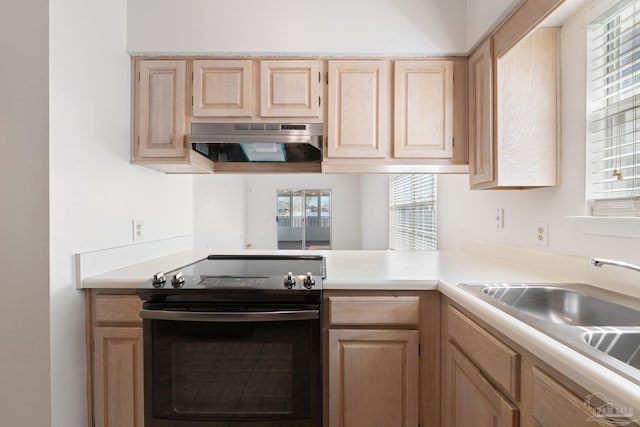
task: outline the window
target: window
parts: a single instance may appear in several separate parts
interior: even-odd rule
[[[437,226],[436,203],[437,184],[436,175],[390,175],[389,207],[389,218],[390,248],[396,250],[437,250]]]
[[[588,80],[588,116],[587,178],[588,198],[593,216],[640,216],[640,0],[623,0],[589,25],[587,36],[589,61]]]
[[[277,192],[277,227],[278,249],[331,249],[331,195],[330,190],[282,190]]]

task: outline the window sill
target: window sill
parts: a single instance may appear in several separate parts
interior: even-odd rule
[[[605,217],[583,216],[569,216],[568,219],[574,221],[578,230],[586,234],[591,234],[615,237],[640,238],[640,217]]]

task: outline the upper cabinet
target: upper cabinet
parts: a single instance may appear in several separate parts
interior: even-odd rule
[[[329,61],[329,100],[328,123],[328,157],[351,158],[387,158],[390,144],[390,61],[383,61],[348,60],[346,61]]]
[[[193,60],[193,117],[197,119],[204,118],[221,119],[221,121],[234,121],[238,119],[245,121],[261,120],[265,118],[294,118],[317,122],[321,117],[321,73],[319,60],[241,60],[222,59],[218,60]]]
[[[467,113],[466,77],[467,59],[443,60],[330,60],[328,66],[329,71],[328,94],[328,124],[327,147],[323,164],[323,172],[358,173],[434,173],[439,172],[464,173],[468,172],[466,139]],[[453,80],[456,73],[459,78],[457,87]]]
[[[319,60],[262,60],[260,64],[260,117],[320,117],[321,98],[320,93],[321,77]]]
[[[489,37],[470,57],[469,62],[469,156],[469,177],[471,186],[492,182],[494,178],[494,165],[493,122],[492,49],[492,41]]]
[[[395,158],[451,158],[453,154],[453,63],[449,61],[395,61],[394,86],[395,91],[394,102],[394,147],[393,154]]]
[[[140,61],[138,65],[137,100],[136,122],[137,126],[138,156],[143,157],[178,157],[184,154],[184,137],[186,133],[186,114],[185,95],[187,83],[186,76],[186,61]]]
[[[142,165],[168,173],[211,173],[213,164],[209,160],[188,148],[187,135],[187,92],[189,86],[187,76],[188,62],[184,60],[142,60],[134,62],[133,81],[133,92],[132,163]]]
[[[252,61],[248,60],[194,60],[193,65],[193,117],[252,117]]]
[[[322,59],[134,59],[135,73],[132,162],[170,173],[197,173],[218,171],[239,172],[249,169],[225,168],[192,150],[188,140],[191,123],[217,122],[222,123],[325,123],[322,171],[328,173],[466,173],[468,169],[467,128],[467,59],[427,60],[361,59],[357,60]]]
[[[559,30],[555,28],[534,29],[562,0],[541,0],[537,1],[525,1],[469,58],[469,176],[471,189],[550,187],[558,185],[558,157],[560,140]]]

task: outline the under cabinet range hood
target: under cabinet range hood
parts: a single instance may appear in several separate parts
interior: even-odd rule
[[[214,163],[214,171],[245,172],[304,172],[321,171],[323,123],[301,124],[259,123],[191,123],[190,142],[193,150],[211,159]]]

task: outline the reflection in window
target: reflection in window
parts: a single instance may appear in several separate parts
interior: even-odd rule
[[[331,195],[330,190],[280,190],[277,194],[277,207],[278,211],[277,222],[278,249],[331,249]]]

